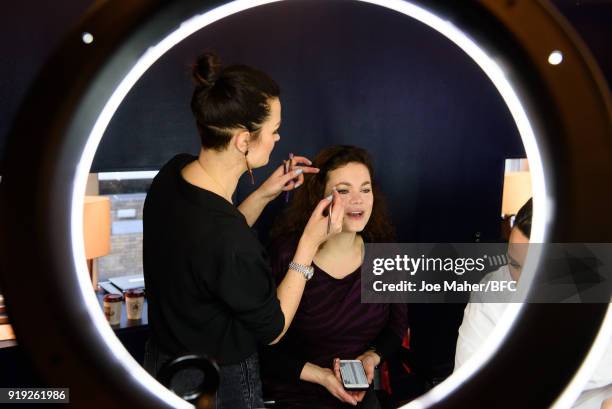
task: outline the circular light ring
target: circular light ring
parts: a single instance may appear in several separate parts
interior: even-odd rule
[[[148,68],[143,59],[154,61],[191,31],[238,11],[267,2],[236,1],[213,9],[220,3],[190,0],[178,2],[117,1],[101,3],[68,37],[41,74],[18,115],[8,143],[2,191],[2,284],[20,344],[29,352],[42,374],[56,385],[71,385],[71,402],[91,407],[117,404],[150,407],[186,407],[190,406],[163,388],[144,372],[121,346],[102,316],[85,271],[83,244],[80,239],[82,214],[81,199],[95,150],[110,118],[131,86]],[[602,78],[590,58],[551,8],[540,2],[488,0],[451,9],[448,2],[428,1],[423,8],[414,3],[380,0],[371,2],[408,14],[448,36],[476,61],[498,88],[519,127],[531,163],[535,190],[533,236],[544,242],[610,242],[612,220],[599,217],[611,202],[612,192],[601,189],[612,177],[610,129],[610,99]],[[527,396],[531,407],[548,407],[565,387],[587,353],[607,310],[608,305],[529,305],[514,308],[519,317],[507,339],[482,367],[447,382],[409,406],[464,407],[490,403],[498,408],[520,407]],[[564,53],[564,63],[557,66],[548,65],[547,57],[554,48]],[[96,33],[96,41],[88,46],[81,41],[83,32]],[[507,394],[508,384],[522,393]],[[541,380],[546,378],[548,389],[542,390]]]

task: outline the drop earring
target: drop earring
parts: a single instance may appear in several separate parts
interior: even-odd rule
[[[251,168],[250,167],[247,156],[249,152],[248,147],[245,153],[245,160],[248,172],[249,173],[252,185],[255,185],[255,182],[253,172]]]

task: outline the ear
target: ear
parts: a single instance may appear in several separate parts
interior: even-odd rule
[[[245,154],[249,148],[250,132],[245,129],[240,129],[234,136],[234,145],[239,152]]]

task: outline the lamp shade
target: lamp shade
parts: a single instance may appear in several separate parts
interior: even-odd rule
[[[502,216],[512,215],[517,213],[520,208],[532,197],[531,179],[530,172],[526,171],[505,172],[502,201]]]
[[[84,203],[84,219],[83,223],[84,229],[84,236],[86,259],[92,259],[106,255],[110,253],[111,212],[110,199],[104,196],[85,196]]]
[[[4,341],[11,340],[15,339],[15,335],[11,325],[7,324],[3,325],[0,325],[0,341]]]

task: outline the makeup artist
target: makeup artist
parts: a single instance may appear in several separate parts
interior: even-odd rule
[[[303,183],[303,173],[317,173],[306,157],[294,156],[290,172],[286,173],[281,165],[257,190],[235,208],[232,199],[239,178],[247,171],[254,184],[252,169],[266,165],[276,142],[280,139],[281,108],[278,85],[263,72],[241,65],[221,67],[216,54],[208,53],[198,58],[192,70],[196,84],[191,103],[201,141],[199,157],[180,153],[165,164],[153,181],[145,202],[143,256],[151,335],[146,345],[145,368],[155,376],[164,363],[176,356],[192,353],[207,355],[220,365],[220,384],[216,398],[216,408],[263,408],[257,351],[258,344],[275,344],[285,334],[296,312],[307,280],[312,274],[312,260],[319,246],[342,229],[343,204],[336,192],[318,202],[302,234],[283,281],[276,288],[264,248],[250,229],[266,205],[283,191],[291,190]],[[198,385],[200,381],[184,373],[176,382],[188,389]],[[323,210],[332,202],[331,231]]]

